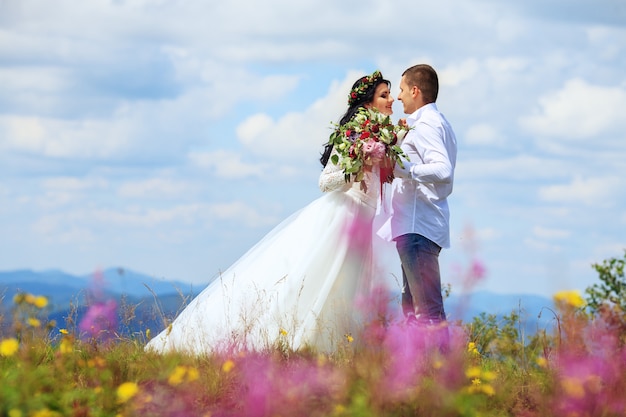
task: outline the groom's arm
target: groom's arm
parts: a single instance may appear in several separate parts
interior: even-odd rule
[[[398,178],[412,179],[422,183],[451,183],[453,178],[453,167],[442,137],[443,127],[430,124],[423,122],[414,125],[414,129],[409,132],[402,145],[402,148],[409,157],[410,161],[403,161],[403,166],[396,164],[394,171],[394,175]]]

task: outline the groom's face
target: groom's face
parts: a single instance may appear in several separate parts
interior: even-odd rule
[[[418,109],[417,100],[417,96],[416,91],[417,87],[413,86],[412,87],[407,84],[406,76],[402,76],[399,87],[398,99],[402,102],[403,106],[403,110],[405,114],[411,114]]]

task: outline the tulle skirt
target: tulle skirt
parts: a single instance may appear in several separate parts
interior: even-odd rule
[[[295,350],[307,346],[326,351],[331,351],[342,344],[355,342],[364,323],[380,312],[373,309],[387,308],[391,305],[399,306],[399,301],[386,299],[390,304],[384,307],[375,307],[371,299],[399,295],[398,262],[395,248],[375,236],[376,202],[369,200],[353,188],[346,192],[334,191],[326,194],[284,220],[202,291],[180,314],[174,321],[148,343],[147,349],[159,352],[174,350],[197,354],[218,351],[271,349],[279,344]]]

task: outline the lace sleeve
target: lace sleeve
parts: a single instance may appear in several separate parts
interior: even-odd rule
[[[320,175],[319,180],[319,187],[322,192],[327,192],[336,190],[344,188],[347,189],[350,187],[350,183],[345,182],[345,176],[342,169],[338,166],[332,163],[330,159]]]

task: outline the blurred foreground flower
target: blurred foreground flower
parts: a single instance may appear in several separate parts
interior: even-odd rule
[[[8,357],[13,355],[18,351],[19,347],[19,343],[17,339],[13,338],[3,340],[0,344],[0,355],[3,356]]]
[[[35,417],[59,417],[62,415],[56,411],[51,410],[47,408],[46,408],[35,411],[34,413],[30,414],[30,416]]]
[[[173,372],[168,376],[168,382],[171,386],[175,386],[179,385],[184,382],[191,382],[197,380],[199,377],[199,373],[197,369],[193,367],[189,366],[176,366]]]
[[[73,342],[70,337],[64,337],[61,341],[59,345],[59,351],[61,354],[65,354],[73,352],[74,349]]]
[[[36,296],[33,301],[33,305],[40,309],[45,308],[48,304],[48,299],[44,296]]]
[[[566,290],[558,292],[554,295],[554,301],[558,304],[563,304],[571,306],[575,308],[580,308],[584,306],[585,302],[581,295],[579,291],[575,290]]]
[[[27,321],[29,326],[34,328],[38,328],[41,326],[41,322],[40,320],[36,318],[30,317]]]
[[[117,327],[117,304],[115,300],[108,300],[104,302],[97,302],[90,306],[79,325],[79,329],[84,333],[94,338],[106,338],[110,337]]]
[[[483,393],[489,396],[493,396],[495,393],[495,388],[489,383],[494,380],[497,376],[495,372],[484,370],[479,367],[471,367],[466,370],[465,375],[470,381],[470,386],[466,388],[469,393]]]
[[[13,298],[13,302],[18,305],[24,303],[32,305],[39,309],[45,308],[48,304],[48,299],[44,296],[40,295],[36,296],[32,294],[20,292],[15,294]]]
[[[226,373],[228,373],[235,367],[235,363],[231,360],[229,359],[225,361],[222,366],[222,371]]]
[[[469,342],[467,346],[467,352],[475,356],[480,356],[480,353],[477,348],[475,342]]]
[[[139,389],[138,385],[134,382],[125,382],[120,385],[117,389],[117,394],[118,402],[123,403],[128,401],[138,393]]]
[[[22,417],[23,415],[21,411],[22,410],[16,409],[10,409],[8,412],[8,417]]]

